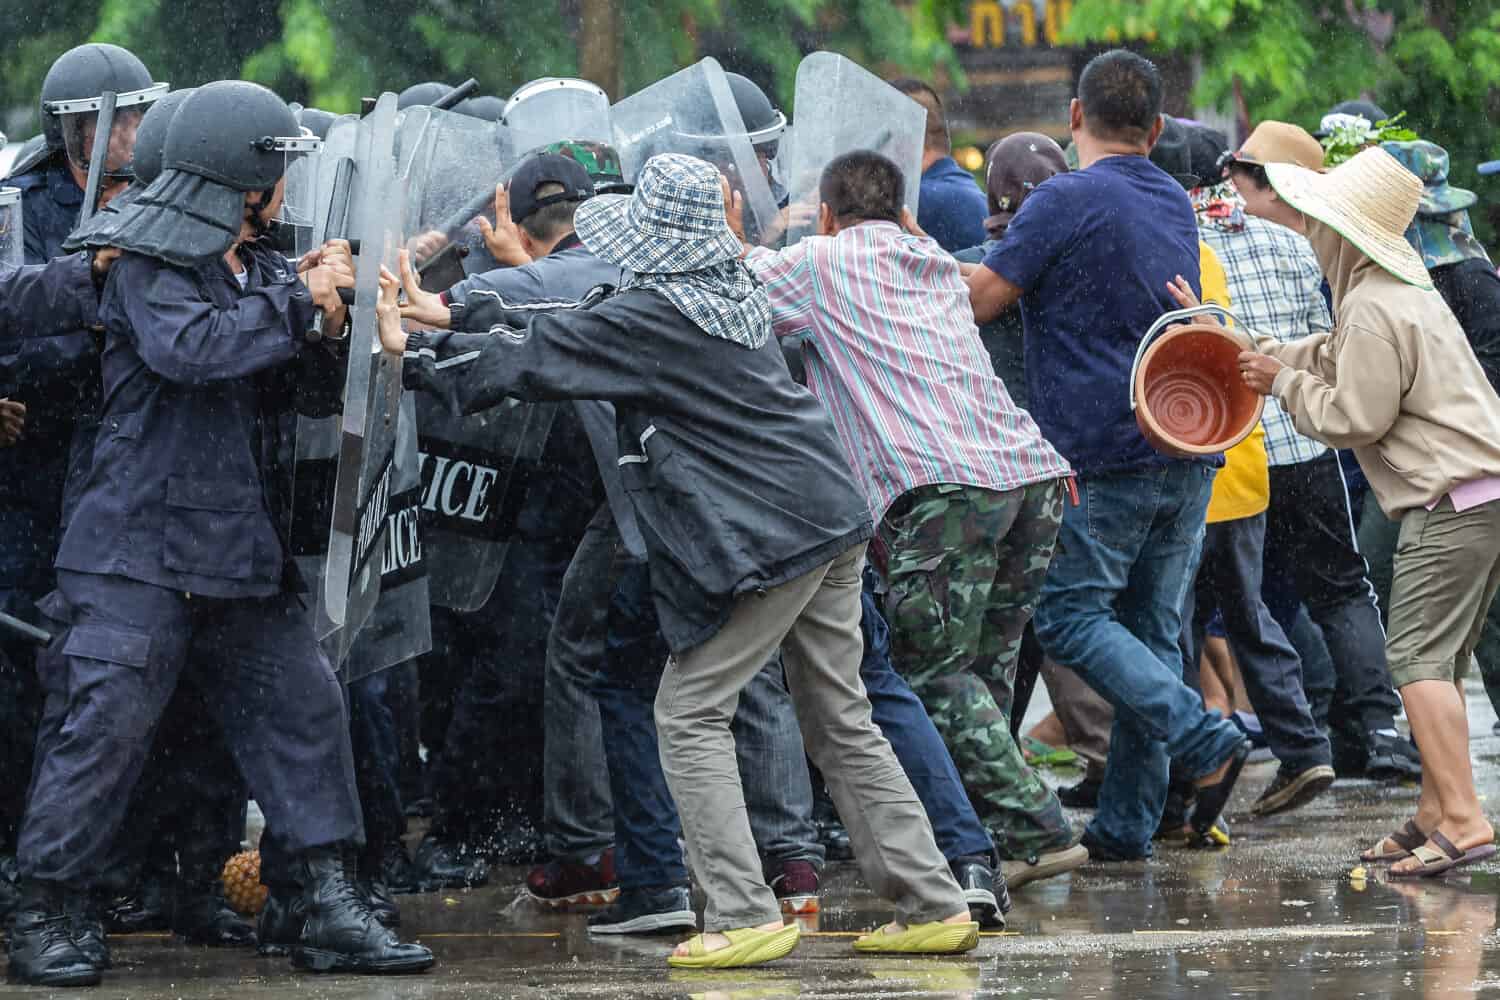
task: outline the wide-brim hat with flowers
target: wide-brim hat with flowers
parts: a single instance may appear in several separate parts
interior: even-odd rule
[[[1423,190],[1422,182],[1386,151],[1372,146],[1325,174],[1287,163],[1266,164],[1267,177],[1279,196],[1295,209],[1331,227],[1382,268],[1399,279],[1420,288],[1433,288],[1422,259],[1405,237],[1406,229],[1415,216]]]
[[[587,248],[602,259],[638,273],[676,274],[700,270],[739,257],[744,249],[727,222],[719,169],[702,160],[682,154],[660,154],[647,161],[637,178],[634,192],[629,195],[599,195],[579,205],[574,222],[576,233]]]

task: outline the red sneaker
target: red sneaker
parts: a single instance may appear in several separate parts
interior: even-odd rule
[[[783,914],[795,916],[817,914],[819,910],[819,893],[820,883],[818,871],[811,863],[803,861],[782,862],[780,872],[771,879],[769,884],[778,900]]]
[[[609,904],[618,898],[619,891],[614,865],[614,850],[610,848],[604,851],[596,864],[591,865],[578,862],[551,862],[533,869],[526,878],[525,891],[533,899],[550,908],[563,909],[572,906],[595,906]]]

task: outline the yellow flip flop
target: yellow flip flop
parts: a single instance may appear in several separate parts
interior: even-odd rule
[[[801,929],[794,923],[775,931],[764,931],[753,928],[736,929],[720,932],[731,942],[728,947],[713,951],[705,951],[703,934],[698,934],[689,939],[690,953],[685,956],[669,955],[669,965],[680,968],[717,969],[737,968],[758,965],[785,957],[798,943]]]
[[[914,954],[955,954],[973,950],[979,943],[979,923],[971,921],[963,923],[936,922],[911,925],[899,933],[888,933],[886,926],[855,940],[854,947],[857,951],[869,953]]]

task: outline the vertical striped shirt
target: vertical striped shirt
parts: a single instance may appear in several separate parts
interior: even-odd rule
[[[930,239],[909,236],[893,223],[866,222],[829,237],[813,236],[783,251],[753,250],[746,261],[770,294],[775,334],[802,340],[810,388],[830,412],[849,462],[864,488],[876,522],[899,496],[924,485],[955,484],[1005,491],[1070,474],[1069,465],[1044,438],[1029,414],[1014,404],[1002,380],[996,376],[975,325],[966,286],[956,261]]]

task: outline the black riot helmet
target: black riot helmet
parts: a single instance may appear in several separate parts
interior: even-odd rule
[[[450,93],[454,88],[444,83],[433,81],[428,81],[411,85],[402,91],[397,97],[398,109],[403,110],[411,107],[422,106],[430,106]]]
[[[212,83],[196,89],[180,106],[170,125],[162,168],[199,176],[238,191],[249,192],[273,188],[285,172],[287,153],[317,149],[318,139],[304,136],[294,113],[278,95],[257,83],[229,80]]]
[[[506,102],[498,97],[489,95],[482,95],[462,101],[454,110],[459,113],[490,122],[500,122],[504,113]]]
[[[143,117],[137,131],[132,161],[132,170],[136,184],[143,186],[150,184],[161,172],[166,142],[170,124],[178,108],[187,97],[194,92],[194,87],[168,93],[152,104]]]
[[[137,128],[148,105],[168,92],[169,84],[154,82],[145,65],[132,52],[112,44],[90,43],[72,48],[54,61],[43,82],[41,97],[41,118],[48,151],[64,151],[75,166],[87,172],[92,153],[94,134],[103,95],[108,91],[117,95],[104,170],[110,175],[126,175]]]
[[[786,116],[776,108],[762,89],[747,77],[733,72],[725,72],[731,93],[747,131],[752,145],[769,158],[774,158],[776,154],[775,144],[779,141],[787,126]]]
[[[320,139],[326,139],[328,132],[339,117],[331,112],[316,108],[303,108],[296,112],[296,117],[299,124]]]

